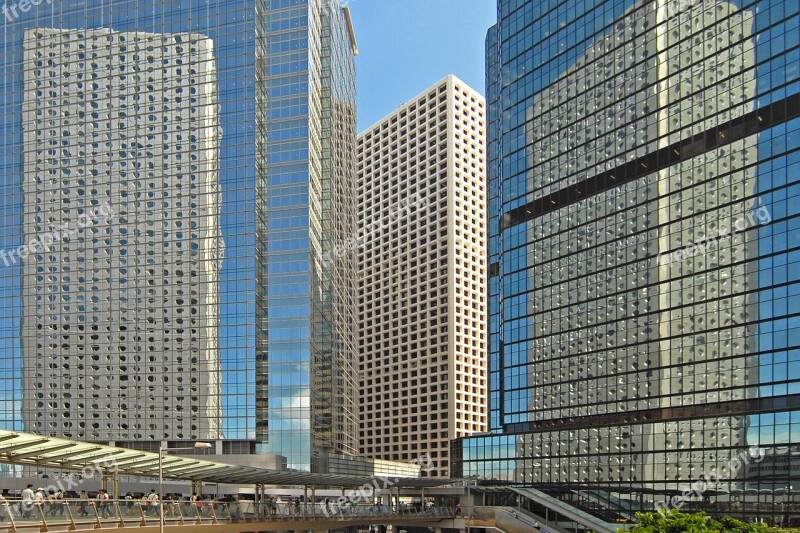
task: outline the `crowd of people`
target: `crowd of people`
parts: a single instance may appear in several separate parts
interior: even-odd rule
[[[91,496],[84,490],[66,495],[62,490],[54,489],[35,488],[29,483],[16,499],[10,500],[0,494],[0,522],[5,521],[11,513],[15,519],[38,520],[43,518],[108,519],[138,516],[158,518],[163,510],[164,517],[211,516],[229,516],[233,518],[241,518],[246,515],[279,516],[286,517],[323,514],[324,516],[390,513],[390,508],[379,503],[361,504],[356,500],[348,501],[344,507],[339,500],[319,499],[313,503],[300,498],[284,498],[268,495],[257,508],[254,501],[240,501],[237,495],[225,502],[213,500],[194,493],[189,496],[178,494],[165,494],[162,500],[155,488],[146,494],[135,495],[130,492],[116,502],[105,489],[101,489]],[[432,500],[422,501],[422,509],[426,510],[434,505]],[[456,512],[460,515],[460,503]]]
[[[45,489],[40,487],[34,490],[34,485],[29,484],[20,493],[18,498],[10,499],[0,494],[0,522],[7,520],[10,514],[15,518],[25,520],[53,517],[58,518],[71,516],[76,519],[93,518],[96,512],[98,518],[105,519],[117,518],[116,503],[105,489],[100,489],[94,496],[90,496],[85,489],[76,494],[72,493],[69,498],[61,489]],[[138,497],[129,492],[119,502],[119,513],[128,516],[135,516],[141,513],[149,517],[158,517],[160,513],[159,496],[154,488],[149,493]],[[196,513],[203,515],[205,503],[195,493],[188,497],[167,494],[164,499],[164,516],[176,516]],[[183,505],[183,509],[178,508]]]

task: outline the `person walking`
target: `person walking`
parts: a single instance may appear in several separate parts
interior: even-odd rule
[[[124,498],[126,502],[126,515],[129,516],[133,515],[133,510],[134,504],[133,495],[129,492],[127,492]]]
[[[24,519],[30,519],[33,506],[34,493],[32,484],[28,484],[21,494],[21,502],[19,508],[19,512],[20,516]]]
[[[54,517],[57,511],[58,516],[63,517],[65,512],[65,506],[63,501],[64,499],[64,492],[60,489],[55,490],[55,506]]]
[[[89,517],[88,506],[90,501],[87,493],[85,490],[81,490],[79,496],[79,500],[77,509],[77,513],[84,517]]]
[[[119,510],[119,505],[115,506],[110,494],[104,488],[103,493],[103,500],[105,507],[105,511],[108,515],[109,518],[117,518],[117,510]]]
[[[202,517],[204,509],[204,503],[202,499],[202,495],[197,496],[197,493],[193,493],[192,498],[193,505],[194,507],[193,511],[198,516]]]
[[[147,497],[148,505],[148,515],[160,517],[161,516],[159,508],[159,496],[154,489],[152,489]]]
[[[461,517],[462,515],[462,508],[460,500],[456,505],[456,511],[455,516]]]
[[[172,509],[172,496],[169,494],[165,494],[164,497],[164,511],[165,517],[172,516],[173,516]]]
[[[39,516],[43,516],[45,512],[45,505],[46,497],[44,488],[39,487],[34,494],[33,499],[33,506],[35,510],[35,514]]]
[[[46,504],[45,516],[54,516],[56,511],[55,504],[56,497],[55,496],[55,490],[50,488],[45,496]]]
[[[11,512],[6,499],[1,493],[0,495],[0,522],[3,522]]]
[[[98,512],[101,518],[113,518],[113,513],[111,509],[110,499],[109,495],[105,489],[100,489],[97,496],[98,504]]]

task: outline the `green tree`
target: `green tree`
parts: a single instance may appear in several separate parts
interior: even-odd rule
[[[707,516],[703,512],[693,513],[684,513],[676,509],[662,510],[657,512],[637,513],[636,517],[639,523],[626,531],[630,533],[800,533],[800,530],[774,528],[758,523],[746,523],[728,516],[717,519]],[[619,532],[625,532],[626,530],[620,529]]]

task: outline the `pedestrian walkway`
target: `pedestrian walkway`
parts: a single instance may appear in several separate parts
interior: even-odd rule
[[[73,499],[56,502],[30,503],[10,499],[0,505],[1,527],[13,532],[35,531],[52,532],[101,529],[112,530],[123,528],[158,528],[162,511],[164,516],[164,528],[175,531],[185,527],[214,526],[213,531],[221,533],[225,531],[252,531],[255,524],[260,531],[279,530],[318,530],[360,525],[393,523],[402,524],[435,523],[455,518],[455,508],[430,508],[422,510],[411,508],[390,508],[384,505],[364,505],[328,512],[322,502],[297,505],[293,502],[281,503],[274,506],[258,505],[251,501],[232,502],[202,501],[161,502],[157,505],[143,505],[139,500],[87,500]]]

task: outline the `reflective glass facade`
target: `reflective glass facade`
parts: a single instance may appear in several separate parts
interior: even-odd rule
[[[489,254],[490,427],[495,436],[461,439],[454,444],[454,474],[536,486],[591,508],[602,490],[608,507],[649,508],[701,480],[719,477],[719,496],[691,503],[773,519],[793,496],[800,477],[800,248],[800,212],[797,208],[800,116],[797,2],[700,2],[571,0],[499,1],[498,22],[487,35]]]
[[[2,97],[3,150],[0,154],[0,295],[4,311],[0,320],[0,375],[3,428],[148,447],[152,442],[221,439],[223,453],[273,451],[287,455],[291,467],[310,468],[311,440],[333,447],[357,436],[352,407],[331,406],[331,398],[344,398],[355,383],[331,359],[338,353],[353,354],[353,300],[347,261],[327,271],[318,265],[324,246],[349,231],[353,209],[338,209],[344,194],[351,206],[355,136],[352,25],[338,2],[308,0],[128,1],[9,3],[3,12]],[[330,377],[309,389],[312,356]],[[290,419],[306,425],[296,439],[286,437],[281,424]],[[312,401],[325,412],[312,426],[308,406]],[[341,313],[332,318],[321,312],[327,306]]]
[[[356,136],[354,55],[357,51],[347,10],[328,0],[303,2],[274,0],[266,21],[263,96],[265,119],[265,162],[261,200],[266,204],[265,217],[258,230],[265,236],[259,243],[259,293],[265,295],[257,311],[259,351],[257,361],[260,398],[265,398],[264,408],[258,411],[257,432],[261,440],[270,441],[262,449],[286,455],[290,468],[322,470],[329,452],[351,455],[357,451],[357,423],[356,278],[355,255],[351,253],[330,254],[356,232]]]

